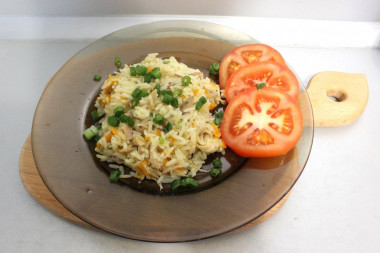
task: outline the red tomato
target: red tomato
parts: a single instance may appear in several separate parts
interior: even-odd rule
[[[296,100],[298,99],[299,91],[299,85],[297,77],[293,73],[289,68],[283,65],[277,63],[271,62],[260,62],[246,65],[241,67],[231,75],[229,79],[225,88],[225,96],[228,102],[235,96],[239,93],[252,87],[256,88],[256,85],[263,83],[265,83],[266,87],[275,88],[286,92]]]
[[[297,103],[287,94],[278,90],[268,88],[260,90],[251,89],[239,94],[232,99],[225,110],[221,125],[221,130],[222,138],[226,145],[236,153],[244,157],[270,157],[284,155],[294,147],[298,141],[301,135],[303,126],[303,120],[301,110]]]
[[[252,63],[265,61],[276,62],[281,64],[286,65],[286,64],[280,53],[271,47],[263,44],[248,44],[236,48],[227,53],[222,60],[220,65],[219,72],[219,84],[221,88],[224,88],[230,75],[241,66]]]

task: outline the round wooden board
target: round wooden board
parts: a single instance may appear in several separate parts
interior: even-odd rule
[[[42,180],[37,170],[33,156],[31,144],[31,138],[29,135],[25,142],[21,152],[19,164],[19,168],[21,180],[25,188],[30,194],[34,198],[43,206],[58,216],[78,225],[95,230],[102,231],[96,227],[84,221],[76,216],[64,207],[52,194],[48,189]],[[274,206],[260,217],[249,223],[229,233],[233,233],[245,230],[253,227],[261,223],[276,213],[280,209],[287,199],[290,193],[289,192]]]

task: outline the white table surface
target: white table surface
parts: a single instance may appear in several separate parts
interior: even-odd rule
[[[22,24],[4,19],[0,19],[0,26],[11,31],[12,26],[24,28],[18,31],[7,32],[2,28],[0,46],[0,85],[1,89],[0,110],[2,117],[0,124],[0,157],[2,173],[0,180],[0,252],[380,252],[380,116],[380,55],[379,44],[365,47],[356,44],[352,47],[339,48],[334,45],[332,49],[325,45],[320,47],[310,40],[310,46],[298,46],[291,43],[277,42],[275,36],[269,35],[270,39],[305,83],[317,72],[328,70],[352,73],[365,73],[368,79],[370,96],[367,107],[358,121],[348,126],[336,128],[316,128],[311,156],[304,171],[294,187],[288,200],[278,213],[263,223],[251,229],[236,234],[219,236],[194,242],[176,243],[154,243],[131,240],[103,232],[93,231],[73,224],[56,216],[44,208],[27,193],[20,180],[18,166],[20,152],[26,138],[30,134],[34,111],[47,81],[71,56],[96,38],[122,27],[144,21],[139,19],[121,24],[108,21],[107,25],[100,26],[101,32],[74,38],[69,37],[81,29],[83,22],[74,18],[73,23],[77,22],[77,26],[71,26],[61,32],[68,35],[68,39],[63,38],[49,38],[49,34],[38,34],[25,39],[25,35],[31,32],[27,27],[34,24]],[[194,19],[213,21],[223,23],[229,20],[203,17]],[[269,25],[279,20],[251,20]],[[50,24],[49,20],[37,20],[31,19],[30,22]],[[339,38],[332,38],[333,43],[338,44]],[[54,27],[47,30],[53,33]]]

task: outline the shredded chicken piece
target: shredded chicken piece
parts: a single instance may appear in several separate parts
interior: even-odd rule
[[[203,77],[203,73],[200,71],[196,71],[192,73],[189,75],[196,76],[197,76],[201,79],[205,78]]]
[[[132,135],[133,131],[132,133],[132,128],[126,125],[122,127],[122,129],[125,135],[127,140],[128,140],[132,139]]]
[[[185,101],[188,101],[184,103],[180,106],[180,110],[183,112],[188,108],[192,107],[194,104],[194,97],[190,97]]]
[[[135,135],[131,138],[133,138],[133,144],[138,146],[142,146],[146,145],[146,141],[145,138],[141,137],[143,136],[137,135]]]
[[[153,145],[151,145],[149,153],[150,153],[149,156],[150,160],[150,164],[153,168],[160,169],[162,168],[162,163],[159,158],[158,154],[160,153],[156,151],[157,146]]]
[[[212,134],[205,132],[203,134],[199,135],[197,142],[197,148],[198,148],[202,151],[206,152],[207,153],[212,153],[218,151],[219,146],[217,141],[216,140],[212,138]]]
[[[150,101],[149,106],[152,111],[155,107],[157,99],[157,90],[155,89],[151,92],[149,101],[149,103]]]

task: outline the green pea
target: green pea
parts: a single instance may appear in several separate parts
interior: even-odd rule
[[[101,136],[99,135],[95,135],[94,140],[96,143],[101,139]]]
[[[164,117],[162,115],[158,114],[156,114],[153,120],[154,123],[160,125],[162,125],[164,120]]]
[[[170,103],[174,108],[178,108],[178,98],[174,97],[172,97]]]
[[[150,73],[146,74],[144,76],[144,82],[146,83],[150,83],[152,80],[152,74]]]
[[[160,90],[161,87],[160,83],[158,83],[154,86],[153,90],[156,89],[157,91],[157,95],[160,96],[161,92],[161,88]]]
[[[114,115],[112,115],[108,117],[108,121],[107,119],[109,125],[113,127],[117,127],[118,126],[120,122],[118,118]]]
[[[93,81],[100,81],[101,80],[101,76],[96,74],[96,76],[95,74],[93,79],[95,80]]]
[[[95,110],[91,112],[90,115],[93,122],[96,122],[100,117],[97,111],[98,110]]]
[[[149,95],[149,92],[147,90],[143,89],[139,92],[141,93],[137,96],[141,97],[145,97]]]
[[[144,76],[147,72],[147,67],[146,67],[142,65],[137,65],[136,68],[136,75],[140,76]]]
[[[120,122],[125,123],[126,123],[130,126],[133,127],[135,123],[135,121],[131,118],[128,116],[124,114],[119,117]]]
[[[113,112],[116,117],[120,117],[123,113],[124,115],[124,108],[120,106],[115,108],[114,108]]]
[[[141,89],[139,88],[135,88],[132,93],[133,94],[131,94],[133,98],[137,98],[141,91]]]
[[[215,126],[216,125],[220,125],[222,120],[219,118],[215,118],[214,121]]]
[[[167,133],[171,130],[172,130],[172,125],[169,121],[163,129],[164,132]]]
[[[220,169],[212,168],[210,171],[210,173],[211,177],[215,178],[216,177],[220,174],[221,170]]]
[[[180,187],[181,184],[181,180],[174,180],[171,185],[171,189],[174,190],[175,190],[179,187]]]
[[[122,65],[120,57],[115,57],[114,60],[115,65],[116,65],[119,69]]]
[[[188,185],[193,188],[195,188],[199,186],[199,182],[193,179],[194,178],[189,178],[192,180],[189,180]]]
[[[214,159],[213,162],[213,167],[216,168],[221,168],[222,167],[222,163],[220,159]]]
[[[136,76],[136,67],[130,67],[130,75],[132,76]]]
[[[162,102],[166,104],[170,104],[172,99],[172,96],[168,94],[165,94],[162,99]]]
[[[194,104],[196,104],[195,108],[197,109],[195,110],[200,110],[202,107],[207,101],[207,99],[203,96]]]
[[[176,90],[173,92],[173,96],[175,97],[179,97],[178,96],[182,95],[182,90]]]
[[[121,174],[122,173],[118,170],[114,170],[116,171],[112,171],[110,174],[110,177],[109,178],[111,183],[113,183],[117,182]]]
[[[154,79],[158,79],[162,77],[162,72],[161,74],[160,69],[161,68],[157,67],[153,69],[150,74],[151,74]]]
[[[173,92],[170,90],[162,90],[161,93],[162,96],[166,95],[164,94],[168,94],[172,96],[173,96]]]

